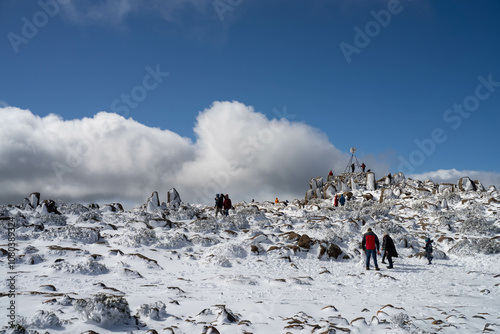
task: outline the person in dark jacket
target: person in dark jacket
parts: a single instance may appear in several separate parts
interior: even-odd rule
[[[398,254],[395,247],[393,240],[386,231],[383,238],[382,249],[384,252],[384,258],[386,255],[389,263],[389,266],[387,266],[388,270],[393,268],[393,263],[392,258],[394,257],[398,257]],[[382,262],[384,263],[383,259]]]
[[[366,165],[363,163],[362,162],[361,169],[362,167],[362,172],[365,172]]]
[[[216,210],[215,215],[217,218],[218,213],[224,214],[223,209],[224,196],[221,192],[221,194],[216,194],[215,202],[215,206]]]
[[[367,231],[363,236],[362,243],[362,248],[366,255],[366,270],[370,270],[370,257],[373,257],[373,261],[375,266],[375,270],[380,270],[377,263],[377,254],[380,255],[380,247],[379,240],[376,234],[372,230],[370,227]]]
[[[424,247],[423,247],[425,250],[425,256],[428,260],[428,264],[430,265],[433,258],[432,254],[433,252],[433,248],[432,244],[433,242],[430,238],[426,238],[425,241],[426,243]]]
[[[345,198],[343,194],[341,194],[339,200],[340,205],[343,206],[344,206],[345,202]]]
[[[232,204],[231,200],[228,195],[227,193],[224,197],[223,205],[226,217],[227,215],[228,217],[228,210],[232,208]]]

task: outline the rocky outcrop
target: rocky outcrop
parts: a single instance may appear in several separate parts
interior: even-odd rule
[[[150,197],[148,199],[146,208],[148,213],[151,213],[155,211],[159,208],[160,204],[158,194],[155,190]]]
[[[461,191],[476,191],[477,189],[476,185],[469,177],[465,176],[465,177],[460,178],[457,183],[458,189]]]
[[[182,202],[179,194],[175,188],[172,188],[168,191],[167,196],[167,202],[169,207],[178,208]]]

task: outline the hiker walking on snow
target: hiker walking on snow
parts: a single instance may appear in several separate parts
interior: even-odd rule
[[[226,217],[227,215],[228,217],[228,210],[232,208],[232,204],[231,200],[228,195],[227,193],[224,197],[223,205]]]
[[[345,202],[345,198],[343,194],[341,194],[339,200],[340,205],[343,206],[344,206]]]
[[[380,255],[380,250],[379,252],[380,247],[379,240],[375,233],[374,233],[370,227],[367,231],[363,236],[362,243],[362,248],[366,255],[366,270],[370,270],[370,257],[373,257],[373,261],[375,266],[375,270],[380,270],[377,263],[377,254]]]
[[[430,238],[426,238],[425,241],[426,243],[424,247],[423,247],[425,250],[425,256],[428,260],[428,264],[430,265],[433,258],[432,253],[433,253],[433,249],[432,242],[433,242]]]
[[[389,266],[387,266],[388,270],[393,268],[393,264],[392,257],[398,257],[398,254],[392,238],[389,236],[388,232],[385,232],[384,234],[382,246],[382,250],[384,251],[384,255],[382,261],[383,264],[384,262],[385,264],[384,259],[387,255],[388,263],[389,261]]]
[[[215,203],[215,208],[216,210],[215,215],[217,218],[217,216],[219,212],[223,215],[224,215],[223,208],[224,198],[222,193],[220,194],[216,194]]]

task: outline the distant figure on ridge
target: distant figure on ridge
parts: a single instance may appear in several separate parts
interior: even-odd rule
[[[367,231],[363,236],[362,243],[362,248],[366,255],[366,270],[370,270],[370,257],[373,257],[373,261],[375,266],[375,270],[380,270],[377,263],[377,254],[380,255],[380,250],[379,252],[380,247],[379,240],[375,233],[374,233],[370,227]]]
[[[423,247],[425,250],[425,256],[428,260],[428,264],[430,265],[433,258],[432,253],[433,253],[433,249],[432,242],[433,242],[430,238],[426,238],[425,241],[426,243],[424,247]]]
[[[215,206],[216,212],[215,214],[216,218],[219,212],[223,215],[224,214],[223,210],[223,206],[224,198],[222,193],[220,194],[216,194],[215,201]]]
[[[333,173],[331,169],[328,175],[327,180],[328,182],[332,181],[333,177]]]
[[[392,176],[390,172],[387,176],[388,180],[388,183],[391,184],[392,184]]]
[[[382,249],[384,252],[382,263],[385,263],[384,259],[387,255],[388,263],[389,261],[389,266],[387,266],[388,270],[393,268],[393,264],[392,257],[398,257],[398,254],[392,238],[389,236],[388,232],[385,232],[383,238]]]
[[[225,211],[225,215],[228,216],[229,212],[227,211],[232,208],[232,204],[231,200],[228,195],[227,193],[224,197],[223,206]]]
[[[275,204],[278,204],[279,202],[278,198],[275,199]]]
[[[362,167],[362,172],[365,172],[366,165],[363,163],[362,162],[361,169]]]
[[[345,202],[345,198],[343,194],[341,194],[339,200],[340,205],[343,206],[344,206]]]
[[[355,169],[355,165],[353,162],[351,165],[352,173],[354,173]]]

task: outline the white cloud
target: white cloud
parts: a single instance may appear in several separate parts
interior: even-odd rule
[[[19,204],[30,192],[38,191],[42,193],[42,197],[77,202],[104,202],[119,201],[136,205],[145,202],[152,191],[159,191],[161,199],[166,201],[166,192],[172,187],[176,188],[185,202],[211,203],[216,192],[229,193],[234,201],[247,200],[271,200],[277,196],[286,199],[302,198],[308,188],[309,177],[325,176],[330,168],[339,173],[345,167],[348,157],[333,146],[322,132],[305,124],[291,121],[285,118],[271,119],[238,102],[215,102],[212,106],[199,113],[194,130],[197,138],[195,143],[170,131],[147,127],[131,119],[126,119],[116,114],[101,112],[90,118],[78,120],[65,120],[54,114],[43,117],[36,116],[30,111],[12,107],[0,108],[0,184],[2,191],[0,203]]]
[[[18,204],[33,191],[41,192],[42,198],[61,199],[67,202],[98,203],[120,202],[130,207],[144,203],[153,191],[158,191],[162,201],[166,201],[166,191],[175,186],[185,202],[211,204],[216,193],[228,193],[234,201],[267,200],[304,198],[310,177],[325,176],[331,168],[336,175],[343,172],[350,155],[338,150],[323,132],[306,124],[293,121],[294,115],[287,114],[285,110],[276,113],[277,118],[271,119],[240,102],[214,102],[210,107],[200,112],[194,127],[196,142],[170,131],[152,128],[113,113],[101,112],[90,118],[67,120],[53,114],[41,118],[30,111],[12,107],[0,107],[0,197],[0,204]],[[478,179],[486,186],[500,184],[500,174],[491,172],[459,171],[452,169],[407,176],[418,179],[431,179],[435,182],[456,182],[462,175]],[[387,173],[389,169],[383,157],[364,156],[363,160],[378,176]]]
[[[455,184],[462,177],[467,176],[473,180],[478,180],[487,188],[491,185],[495,185],[500,190],[500,173],[493,172],[465,170],[461,171],[454,169],[449,169],[447,170],[439,170],[425,173],[408,175],[408,177],[415,179],[422,180],[431,180],[436,183],[451,183]]]
[[[0,204],[18,204],[33,191],[41,192],[43,198],[61,199],[67,202],[98,203],[120,202],[128,206],[143,204],[153,191],[158,191],[162,201],[166,201],[166,191],[175,186],[185,202],[211,204],[216,193],[228,193],[234,201],[267,200],[304,198],[310,177],[325,176],[331,168],[335,174],[343,173],[350,155],[337,149],[323,132],[304,123],[294,122],[294,115],[287,114],[285,110],[276,112],[277,118],[271,119],[240,102],[214,102],[210,107],[200,112],[194,127],[196,142],[170,131],[152,128],[113,113],[101,112],[90,118],[67,120],[53,114],[41,118],[30,111],[12,107],[0,107],[0,197]],[[473,171],[458,171],[453,169],[408,176],[412,178],[454,183],[463,176],[479,179],[486,187],[491,184],[500,185],[500,173]],[[376,157],[367,155],[362,160],[379,176],[390,171],[383,156]]]

